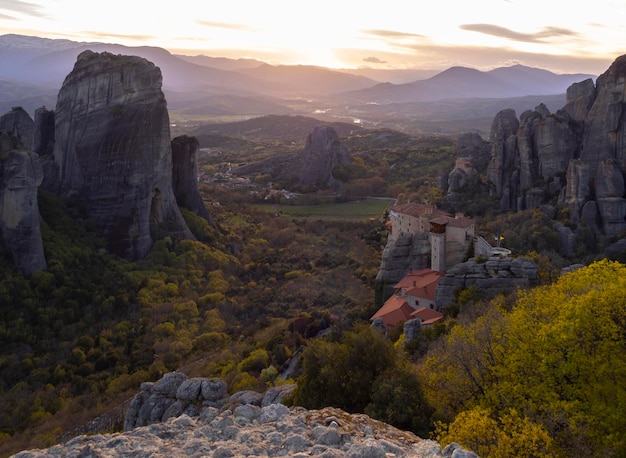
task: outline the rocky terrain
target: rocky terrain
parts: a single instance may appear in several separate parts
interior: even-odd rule
[[[566,106],[552,114],[544,105],[539,105],[535,110],[522,113],[518,121],[514,110],[499,111],[493,122],[491,131],[492,159],[488,169],[488,180],[494,184],[502,210],[518,210],[536,207],[546,202],[553,201],[568,209],[572,223],[585,225],[599,234],[614,236],[626,229],[626,205],[624,179],[626,152],[626,122],[623,115],[626,71],[626,55],[615,60],[606,72],[598,78],[595,85],[590,79],[572,85],[567,92]]]
[[[369,458],[413,457],[452,458],[477,457],[474,453],[464,450],[458,444],[451,444],[442,449],[438,442],[421,439],[410,432],[402,431],[362,414],[350,414],[335,408],[312,410],[296,407],[288,408],[280,402],[293,386],[274,388],[265,393],[241,392],[227,397],[224,382],[218,379],[188,378],[184,373],[168,373],[157,383],[144,383],[140,392],[135,396],[127,413],[124,433],[82,435],[45,450],[31,450],[18,453],[14,458],[69,457],[167,457],[177,456],[198,457],[241,457],[248,456],[271,457],[280,456],[299,457],[303,456]]]

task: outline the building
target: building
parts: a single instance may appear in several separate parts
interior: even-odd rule
[[[443,272],[448,268],[463,261],[468,249],[474,240],[475,221],[461,214],[452,216],[433,205],[412,203],[393,206],[389,213],[389,222],[388,226],[389,233],[388,240],[392,243],[400,236],[428,236],[431,247],[431,269]]]
[[[443,314],[435,308],[435,289],[440,278],[445,275],[441,272],[426,268],[409,272],[403,279],[394,286],[395,292],[371,318],[371,321],[381,317],[387,328],[392,328],[402,322],[415,318],[420,318],[423,325],[433,324],[443,319]]]

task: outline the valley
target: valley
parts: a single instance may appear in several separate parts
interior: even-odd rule
[[[32,40],[33,47],[19,59],[14,44],[29,37],[1,36],[0,56],[11,56],[15,65],[0,72],[2,88],[18,84],[0,118],[1,201],[0,288],[0,410],[0,456],[9,456],[21,450],[50,447],[79,434],[121,433],[130,401],[150,383],[173,377],[215,379],[227,394],[248,393],[259,405],[262,393],[290,385],[294,391],[281,402],[311,410],[330,408],[371,417],[442,444],[455,442],[484,456],[619,456],[624,453],[624,352],[626,200],[624,174],[626,124],[612,94],[623,93],[626,57],[620,57],[595,82],[590,75],[560,75],[520,66],[484,72],[455,68],[414,81],[391,83],[322,68],[272,66],[254,61],[182,59],[162,49]],[[432,302],[443,314],[441,321],[410,328],[404,319],[379,328],[371,320],[403,277],[421,269],[439,269],[446,302]],[[512,255],[495,258],[478,251],[478,240],[504,246]],[[224,394],[220,419],[237,409]],[[48,68],[48,82],[37,80],[40,68]],[[24,88],[48,86],[36,94]]]

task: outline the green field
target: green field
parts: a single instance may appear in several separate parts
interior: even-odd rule
[[[265,211],[277,212],[286,216],[297,218],[319,220],[331,220],[360,221],[382,217],[387,209],[393,205],[395,199],[389,198],[370,198],[364,200],[342,203],[338,203],[315,205],[278,205],[264,204],[254,206]]]

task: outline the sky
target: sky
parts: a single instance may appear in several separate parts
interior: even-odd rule
[[[615,58],[626,53],[626,0],[594,0],[581,5],[569,0],[290,0],[179,0],[164,2],[157,0],[0,0],[0,35],[10,33],[79,41],[94,41],[135,46],[158,46],[177,54],[258,59],[272,64],[315,65],[337,68],[421,69],[441,70],[458,65],[484,70],[516,64],[548,69],[557,73],[584,73],[599,74],[605,71]]]

